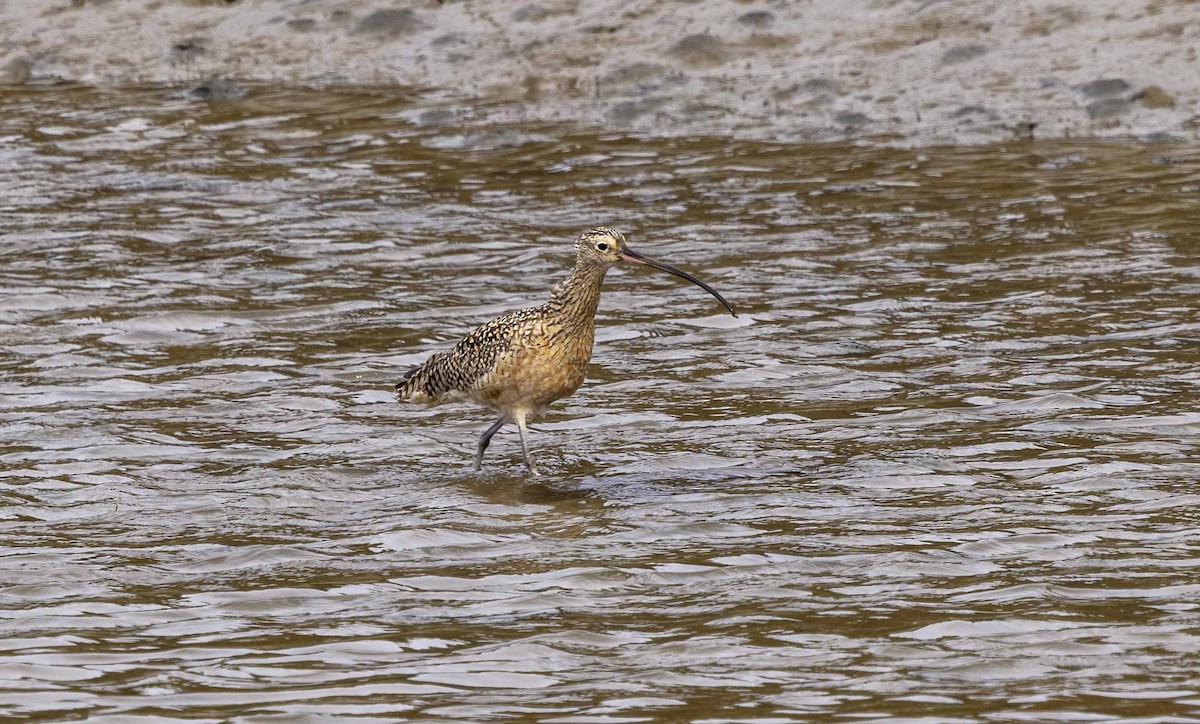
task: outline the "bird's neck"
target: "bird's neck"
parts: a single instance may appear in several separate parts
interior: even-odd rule
[[[591,320],[595,315],[598,306],[602,284],[607,270],[606,266],[587,264],[578,264],[569,278],[555,285],[552,290],[550,304],[551,308],[565,317]]]

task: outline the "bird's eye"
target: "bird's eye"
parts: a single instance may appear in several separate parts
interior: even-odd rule
[[[596,245],[596,249],[602,252],[607,251],[609,247],[608,244],[601,242]]]

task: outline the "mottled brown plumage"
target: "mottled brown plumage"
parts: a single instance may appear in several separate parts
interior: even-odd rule
[[[625,237],[614,229],[600,227],[583,233],[576,242],[576,267],[569,278],[552,289],[550,300],[542,305],[504,314],[473,330],[448,351],[435,353],[424,363],[409,371],[395,387],[402,401],[435,404],[447,401],[469,399],[500,412],[501,416],[480,438],[475,459],[476,470],[493,435],[508,421],[518,424],[526,466],[534,475],[538,472],[527,441],[527,419],[541,413],[550,403],[574,393],[584,381],[594,342],[594,319],[606,270],[623,261],[650,265],[694,282],[715,296],[734,315],[734,310],[717,292],[695,278],[668,265],[651,260],[625,247]]]

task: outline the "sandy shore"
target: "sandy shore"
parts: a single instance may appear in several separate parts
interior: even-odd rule
[[[0,0],[0,82],[11,84],[65,80],[96,84],[161,83],[191,86],[215,79],[232,83],[205,86],[209,97],[236,95],[238,82],[261,81],[303,85],[394,84],[419,91],[427,123],[467,117],[481,121],[574,121],[605,128],[673,134],[732,133],[740,137],[818,140],[854,137],[905,143],[970,143],[1021,137],[1120,136],[1195,138],[1200,129],[1200,76],[1196,47],[1200,37],[1200,2],[1180,0],[1026,0],[969,2],[961,0],[717,0],[694,2],[663,0],[421,0],[414,2],[357,0]]]

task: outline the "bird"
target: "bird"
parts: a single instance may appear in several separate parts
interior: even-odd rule
[[[593,348],[595,321],[603,281],[608,270],[621,263],[645,265],[685,279],[710,293],[732,316],[737,316],[733,306],[708,284],[673,266],[647,257],[629,248],[622,232],[603,226],[581,232],[575,243],[575,267],[568,278],[552,287],[549,300],[541,305],[505,313],[474,329],[448,350],[434,353],[421,364],[407,371],[395,388],[400,401],[433,405],[456,400],[469,400],[498,412],[500,417],[479,437],[473,468],[481,471],[483,455],[495,434],[506,424],[515,423],[519,431],[524,463],[532,476],[540,475],[529,442],[528,421],[544,412],[549,404],[572,394],[583,384]]]

